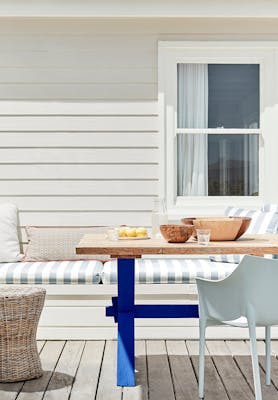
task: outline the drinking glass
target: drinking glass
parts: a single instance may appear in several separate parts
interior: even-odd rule
[[[211,233],[210,229],[197,229],[197,236],[198,244],[207,246],[208,244],[209,246],[210,237],[210,233]]]
[[[164,198],[155,198],[154,200],[154,204],[152,212],[152,237],[161,237],[160,230],[160,225],[167,224],[167,215],[165,202]]]

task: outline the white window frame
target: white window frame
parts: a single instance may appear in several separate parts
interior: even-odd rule
[[[186,42],[158,41],[158,88],[160,120],[161,154],[160,196],[165,197],[169,215],[175,216],[200,214],[209,215],[223,214],[225,207],[230,204],[245,207],[260,207],[264,201],[278,201],[278,189],[273,190],[270,183],[265,177],[271,179],[274,167],[278,172],[278,166],[273,157],[267,163],[264,156],[265,140],[278,146],[278,139],[274,139],[274,132],[272,124],[276,122],[278,131],[278,114],[276,108],[276,117],[274,110],[269,110],[268,105],[272,103],[278,106],[278,91],[274,87],[273,81],[278,82],[277,72],[275,67],[278,63],[278,46],[277,42]],[[177,129],[177,63],[188,63],[259,64],[260,68],[260,129]],[[259,196],[194,196],[178,197],[176,186],[177,179],[176,138],[177,133],[240,134],[252,134],[256,133],[260,135],[259,164]]]

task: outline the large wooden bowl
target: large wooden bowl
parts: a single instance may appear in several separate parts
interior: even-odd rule
[[[160,230],[162,235],[167,242],[172,243],[179,243],[186,242],[192,235],[194,229],[194,225],[181,225],[168,224],[164,225],[160,225]]]
[[[233,218],[241,219],[242,223],[238,233],[235,239],[236,240],[240,237],[246,232],[249,227],[251,223],[252,219],[251,217],[235,217]]]
[[[240,237],[245,233],[250,225],[252,218],[248,217],[189,217],[187,218],[182,218],[181,222],[187,225],[193,225],[194,227],[193,235],[191,236],[197,237],[196,229],[211,229],[211,240],[214,241],[237,240]],[[233,234],[233,229],[235,230],[237,225],[239,224],[230,222],[226,223],[226,221],[231,221],[233,220],[240,221],[241,223],[237,233],[232,240]],[[196,219],[198,221],[202,221],[202,228],[200,228],[200,222],[195,223]],[[230,237],[230,239],[223,239],[223,237]],[[217,236],[215,230],[217,230]],[[229,230],[229,235],[227,230]],[[217,239],[214,238],[217,237]]]
[[[211,232],[210,237],[210,241],[231,241],[235,240],[238,234],[242,224],[242,220],[238,218],[231,218],[228,217],[224,218],[209,218],[197,219],[193,220],[193,224],[196,230],[199,229],[210,229]]]

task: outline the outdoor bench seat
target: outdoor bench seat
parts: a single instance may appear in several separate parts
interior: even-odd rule
[[[135,260],[135,280],[136,284],[195,284],[196,277],[205,278],[215,280],[222,279],[229,275],[235,269],[238,264],[228,263],[214,262],[204,259],[165,259],[149,259],[144,258]],[[104,263],[103,269],[101,273],[101,279],[104,284],[117,284],[117,264],[116,260],[111,260]]]
[[[57,285],[64,284],[90,284],[99,284],[101,280],[101,272],[103,268],[103,263],[95,260],[80,260],[76,261],[62,261],[24,262],[4,263],[0,263],[0,284],[40,284],[44,285],[57,284]]]

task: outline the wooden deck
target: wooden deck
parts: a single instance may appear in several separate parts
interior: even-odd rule
[[[25,382],[0,384],[0,400],[61,400],[65,399],[78,400],[192,400],[198,398],[197,391],[198,341],[136,341],[136,354],[137,386],[133,388],[123,388],[115,386],[115,355],[116,343],[112,341],[54,341],[38,342],[44,373],[40,379]],[[244,341],[207,341],[206,376],[206,400],[241,400],[254,399],[251,362],[248,343]],[[272,386],[266,387],[264,383],[264,357],[260,356],[263,396],[264,400],[277,399],[278,381],[278,341],[272,341]],[[258,344],[260,355],[264,355],[264,344],[261,340]]]

